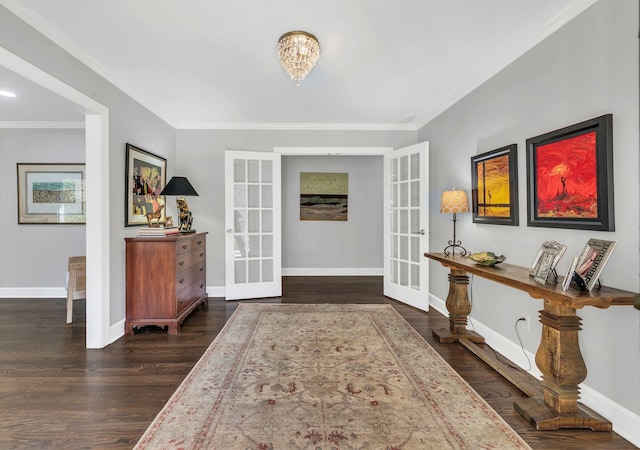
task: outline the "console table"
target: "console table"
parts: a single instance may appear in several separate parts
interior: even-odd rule
[[[479,265],[459,255],[446,255],[442,253],[425,253],[426,257],[436,261],[449,268],[449,291],[445,306],[449,312],[449,329],[434,330],[433,335],[442,343],[469,341],[482,344],[485,340],[474,332],[466,329],[467,317],[471,311],[467,289],[469,273],[527,292],[531,297],[543,300],[545,308],[539,312],[542,329],[541,340],[535,356],[536,364],[542,374],[542,397],[532,397],[514,402],[515,409],[539,430],[556,430],[560,428],[589,428],[595,431],[612,431],[611,423],[579,402],[579,384],[586,378],[587,369],[579,347],[578,333],[582,322],[575,310],[588,306],[607,308],[611,306],[634,304],[634,293],[603,286],[590,292],[569,289],[563,293],[560,280],[556,285],[541,285],[532,279],[527,268],[504,263],[491,267]]]

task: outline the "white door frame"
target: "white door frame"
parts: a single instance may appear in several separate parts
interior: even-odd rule
[[[86,348],[103,348],[118,337],[110,338],[110,279],[109,256],[110,252],[109,177],[109,112],[108,108],[5,49],[0,46],[0,65],[80,106],[85,111],[85,141],[86,147],[85,168],[88,181],[86,185],[86,201],[87,209],[85,230],[87,267],[87,290],[86,313]]]

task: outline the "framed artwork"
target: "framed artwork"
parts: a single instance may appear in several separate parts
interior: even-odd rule
[[[588,241],[579,257],[575,271],[574,279],[581,288],[581,289],[591,291],[597,282],[600,275],[612,253],[617,243],[614,241],[595,239],[592,238]]]
[[[545,241],[542,245],[529,271],[530,276],[532,276],[536,282],[545,285],[550,274],[555,274],[555,268],[566,250],[567,246],[556,241]]]
[[[348,221],[348,173],[330,173],[300,172],[300,220],[343,221]]]
[[[17,163],[18,220],[18,224],[86,224],[85,171],[85,164],[45,164]]]
[[[509,225],[518,226],[517,185],[517,143],[512,145],[471,157],[472,185],[472,200],[473,222],[478,223]]]
[[[166,183],[166,159],[158,156],[127,143],[126,148],[126,162],[125,213],[125,226],[147,225],[147,214],[152,214],[165,204],[164,197],[159,195]],[[165,223],[165,211],[162,207],[159,223]]]
[[[606,231],[614,231],[613,155],[612,134],[612,115],[608,114],[526,140],[527,152],[528,226]]]

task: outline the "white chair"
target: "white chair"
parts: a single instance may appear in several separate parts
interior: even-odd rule
[[[72,323],[73,305],[73,300],[82,299],[86,299],[86,256],[75,256],[69,257],[67,278],[67,309],[67,324]]]

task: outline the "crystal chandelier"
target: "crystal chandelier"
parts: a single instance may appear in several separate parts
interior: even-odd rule
[[[285,70],[298,85],[312,69],[315,65],[319,57],[320,49],[317,38],[312,34],[302,31],[291,31],[281,36],[278,41],[278,56]]]

